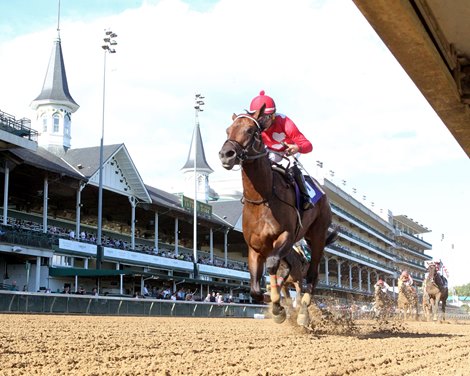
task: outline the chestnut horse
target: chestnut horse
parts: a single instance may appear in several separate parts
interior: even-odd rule
[[[399,280],[398,284],[398,288],[399,292],[398,293],[397,306],[399,310],[403,312],[403,318],[405,320],[413,315],[413,310],[415,315],[415,319],[418,320],[419,316],[419,305],[418,296],[416,290],[410,286],[408,286],[400,280]]]
[[[385,318],[391,316],[394,309],[395,303],[393,298],[386,292],[382,291],[382,287],[376,284],[374,288],[374,310],[376,318]]]
[[[446,303],[448,296],[448,291],[447,282],[446,278],[438,273],[435,264],[431,264],[428,268],[428,275],[425,281],[425,286],[426,292],[429,297],[431,307],[434,321],[438,320],[438,312],[439,300],[442,304],[442,310],[443,320],[445,320],[445,315]]]
[[[272,304],[272,315],[276,322],[283,322],[287,315],[280,303],[280,290],[276,275],[281,261],[287,256],[295,242],[305,237],[311,247],[312,254],[306,277],[306,288],[302,300],[302,306],[306,312],[318,280],[319,267],[324,247],[336,239],[336,231],[328,232],[333,217],[327,196],[323,195],[313,207],[305,211],[299,210],[296,206],[296,198],[295,187],[286,181],[280,172],[273,171],[261,134],[263,130],[258,121],[264,114],[264,106],[253,114],[232,115],[233,123],[227,129],[227,139],[219,152],[219,157],[224,168],[230,170],[236,165],[241,165],[243,189],[243,218],[242,225],[244,238],[248,247],[248,263],[250,275],[250,293],[255,302],[263,302],[263,296],[260,286],[265,264],[270,280],[270,296]]]

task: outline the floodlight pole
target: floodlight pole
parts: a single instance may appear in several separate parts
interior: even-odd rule
[[[103,183],[104,143],[105,108],[106,78],[106,59],[108,53],[116,53],[114,46],[118,44],[115,39],[118,35],[110,30],[105,30],[105,36],[103,39],[104,43],[102,47],[104,51],[103,80],[102,112],[102,124],[100,146],[99,175],[98,211],[97,228],[97,238],[96,240],[97,246],[96,269],[101,269],[101,267],[103,256],[102,233],[102,218],[103,196]]]

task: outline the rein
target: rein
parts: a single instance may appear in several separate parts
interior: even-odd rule
[[[251,120],[256,124],[257,130],[253,135],[249,142],[245,147],[238,142],[230,139],[225,141],[232,145],[236,152],[236,156],[240,161],[241,163],[247,160],[253,160],[258,159],[267,155],[268,153],[266,149],[258,150],[254,146],[256,142],[262,145],[261,140],[261,135],[262,129],[259,123],[256,119],[251,116],[247,114],[239,114],[235,120],[242,118],[246,118]],[[251,150],[256,154],[249,154]]]

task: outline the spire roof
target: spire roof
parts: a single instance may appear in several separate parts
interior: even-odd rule
[[[62,51],[60,37],[54,43],[53,50],[50,58],[47,71],[42,90],[39,96],[31,103],[31,107],[35,110],[41,105],[51,103],[64,105],[70,108],[71,112],[75,112],[79,107],[72,97],[69,91]]]
[[[189,171],[194,169],[194,155],[196,150],[196,170],[199,172],[213,173],[213,169],[209,166],[206,160],[202,139],[200,131],[199,123],[197,123],[194,130],[190,148],[187,161],[181,170]]]

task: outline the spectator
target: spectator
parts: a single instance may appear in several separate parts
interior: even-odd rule
[[[66,285],[68,284],[64,285],[64,288],[62,292],[64,294],[69,294],[71,293],[70,286],[71,285]]]
[[[216,296],[215,292],[212,292],[211,296],[210,297],[210,302],[211,302],[215,303],[216,301]]]
[[[143,291],[143,296],[149,296],[149,293],[147,285],[145,285],[143,286],[143,290],[142,293]]]

